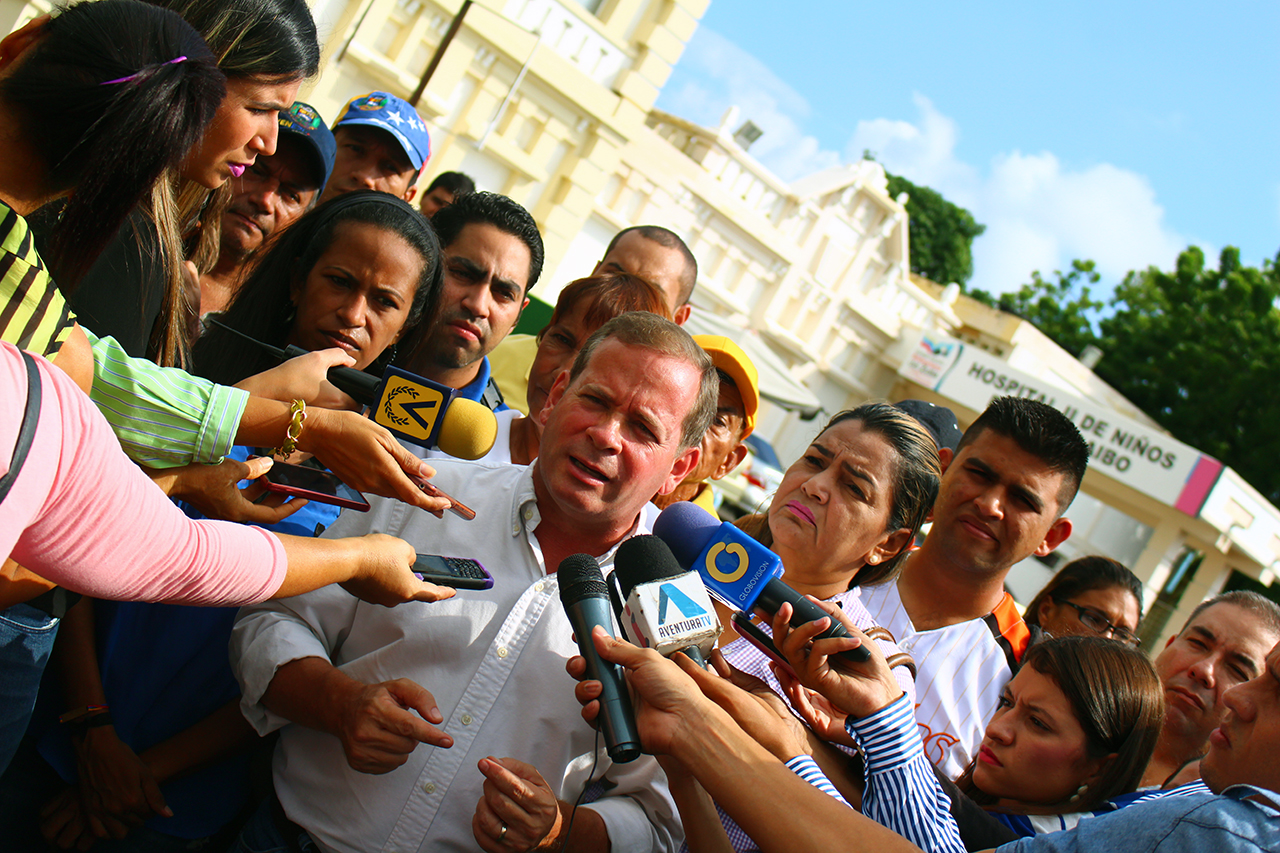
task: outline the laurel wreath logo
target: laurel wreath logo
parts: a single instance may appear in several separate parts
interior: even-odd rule
[[[419,395],[418,391],[411,386],[403,385],[392,390],[387,396],[384,403],[384,415],[387,419],[396,424],[402,426],[409,426],[411,422],[409,418],[396,415],[393,408],[393,404],[397,397],[405,394],[409,395],[412,399],[416,399]]]

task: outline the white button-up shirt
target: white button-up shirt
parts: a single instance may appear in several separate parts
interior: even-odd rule
[[[589,781],[595,734],[582,719],[564,663],[577,651],[559,596],[558,575],[547,575],[534,531],[540,522],[530,467],[487,468],[464,462],[432,459],[438,471],[433,481],[478,512],[471,523],[447,513],[443,521],[399,501],[373,497],[369,513],[345,512],[325,533],[329,538],[380,532],[403,537],[421,552],[478,559],[496,579],[491,591],[459,591],[453,599],[435,603],[408,603],[390,609],[362,602],[333,585],[299,597],[269,602],[242,610],[231,640],[231,658],[243,689],[242,710],[261,734],[283,726],[274,761],[275,790],[288,817],[305,828],[324,849],[334,851],[402,851],[475,850],[471,824],[484,780],[476,765],[484,756],[513,757],[535,766],[560,799],[573,802]],[[446,722],[439,726],[455,740],[451,749],[420,744],[399,769],[378,776],[351,770],[338,737],[289,722],[265,709],[260,701],[277,669],[290,661],[311,656],[327,659],[348,675],[367,684],[407,677],[431,691]],[[612,766],[601,741],[596,776],[605,775],[605,796],[589,806],[605,819],[613,851],[675,850],[683,835],[663,774],[652,757]],[[632,533],[648,532],[657,511],[647,504]],[[612,550],[600,560],[606,572],[612,567]]]

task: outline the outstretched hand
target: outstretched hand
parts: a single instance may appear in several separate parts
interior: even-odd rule
[[[229,458],[218,464],[194,464],[168,469],[143,468],[144,472],[169,496],[181,499],[192,505],[208,518],[264,525],[274,524],[290,516],[307,504],[307,500],[279,494],[264,494],[266,489],[255,480],[268,472],[274,463],[270,457],[256,457],[243,462]],[[252,481],[242,489],[238,484],[243,480]]]

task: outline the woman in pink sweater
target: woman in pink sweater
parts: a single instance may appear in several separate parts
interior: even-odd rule
[[[410,570],[415,550],[402,540],[379,534],[340,540],[318,540],[274,534],[236,523],[187,519],[126,456],[101,413],[64,373],[39,356],[32,356],[40,380],[41,400],[33,443],[11,488],[0,504],[0,553],[61,586],[100,598],[227,606],[295,595],[334,582],[367,601],[388,606],[410,600],[433,601],[452,596],[452,590],[419,581]],[[8,343],[0,343],[0,468],[8,473],[27,400],[28,382],[22,352]]]

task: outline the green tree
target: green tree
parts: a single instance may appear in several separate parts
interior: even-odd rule
[[[1074,260],[1069,272],[1054,271],[1054,280],[1044,279],[1039,271],[1032,272],[1032,282],[1021,287],[1018,291],[996,295],[977,289],[970,291],[969,295],[990,306],[1016,315],[1032,323],[1066,350],[1078,357],[1089,344],[1100,345],[1093,320],[1106,304],[1093,298],[1091,287],[1101,280],[1093,261]]]
[[[889,195],[896,197],[901,191],[910,194],[906,207],[909,218],[910,265],[913,272],[942,284],[956,282],[963,287],[974,272],[971,248],[973,240],[985,231],[986,226],[978,223],[969,211],[948,201],[938,192],[930,188],[916,185],[901,176],[887,175]]]
[[[1272,502],[1280,505],[1280,429],[1280,308],[1280,256],[1258,268],[1242,266],[1237,248],[1223,249],[1216,269],[1207,268],[1202,250],[1192,246],[1180,254],[1172,273],[1154,267],[1129,273],[1104,305],[1091,297],[1089,286],[1099,281],[1091,262],[1074,261],[1071,272],[1048,281],[1035,273],[1032,283],[1009,295],[973,294],[1027,319],[1068,350],[1077,355],[1090,343],[1105,353],[1094,371],[1178,438],[1232,467]]]

